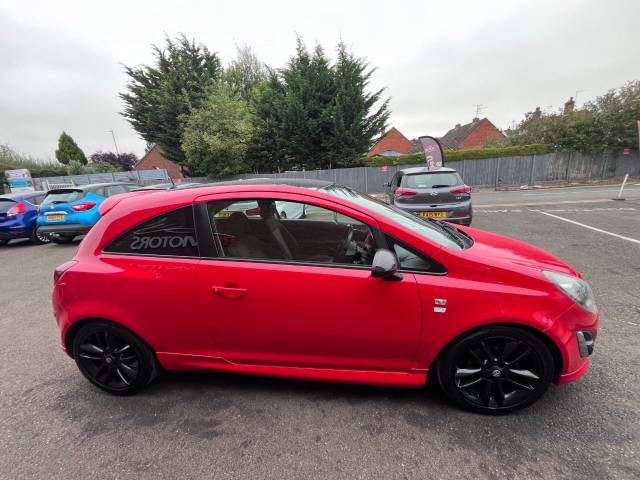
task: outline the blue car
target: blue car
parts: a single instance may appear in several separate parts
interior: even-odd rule
[[[50,241],[48,237],[37,234],[36,229],[36,223],[39,209],[38,205],[45,199],[46,192],[40,191],[35,192],[8,194],[0,195],[0,246],[5,245],[14,239],[30,239],[32,243],[37,244],[47,243]]]
[[[46,195],[40,206],[40,213],[37,219],[37,235],[42,236],[47,236],[55,243],[69,243],[77,236],[86,234],[100,218],[99,206],[107,198],[114,195],[128,192],[140,188],[140,185],[128,183],[103,183],[50,190]]]

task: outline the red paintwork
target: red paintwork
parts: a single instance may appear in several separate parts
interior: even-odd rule
[[[541,268],[578,275],[567,263],[531,245],[477,229],[460,227],[475,239],[475,245],[461,252],[440,247],[406,228],[350,202],[317,191],[280,185],[234,185],[141,194],[120,194],[100,208],[103,216],[82,242],[74,258],[78,262],[63,272],[53,291],[54,312],[61,331],[62,347],[68,350],[67,335],[71,326],[86,319],[100,318],[119,323],[143,338],[156,352],[162,367],[172,370],[215,370],[321,380],[415,387],[422,385],[435,358],[450,341],[472,328],[493,324],[515,324],[537,330],[554,343],[562,356],[562,369],[555,382],[564,383],[577,379],[588,370],[589,361],[578,356],[575,329],[597,329],[598,314],[591,314],[577,305],[544,277]],[[367,268],[347,268],[288,264],[102,254],[102,247],[125,230],[154,215],[188,204],[239,196],[273,197],[301,201],[336,210],[380,229],[419,250],[423,250],[449,270],[447,276],[403,273],[403,281],[393,282],[371,277]],[[447,298],[446,313],[434,313],[434,298]]]

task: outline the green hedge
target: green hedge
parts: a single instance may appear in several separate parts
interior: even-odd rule
[[[58,163],[50,162],[40,162],[29,156],[15,151],[7,145],[0,144],[0,184],[5,183],[4,171],[15,169],[28,169],[33,177],[42,177],[66,175],[67,171],[65,166]]]
[[[514,156],[522,156],[548,153],[552,150],[550,146],[541,144],[533,144],[531,145],[524,145],[504,147],[493,147],[481,149],[449,150],[444,150],[444,161],[469,160]],[[417,164],[425,162],[425,158],[424,153],[416,153],[394,157],[390,157],[378,156],[365,159],[365,164],[375,166],[394,164]]]

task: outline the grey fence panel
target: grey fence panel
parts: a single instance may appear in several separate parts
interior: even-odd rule
[[[610,160],[612,164],[613,177],[623,176],[627,174],[634,176],[640,176],[640,154],[636,151],[629,155],[624,155],[620,154]]]
[[[469,161],[465,162],[465,180],[469,186],[481,187],[496,186],[498,177],[497,175],[498,161],[501,159],[490,158],[492,159],[484,159]]]
[[[516,186],[529,184],[531,176],[531,172],[533,156],[521,156],[517,157],[504,157],[499,160],[498,185],[511,186]]]
[[[113,173],[113,181],[130,182],[139,182],[140,178],[137,171],[128,171],[124,172],[117,172]]]
[[[544,154],[542,155],[535,155],[533,169],[533,183],[557,182],[566,180],[568,160],[568,156],[563,154]]]

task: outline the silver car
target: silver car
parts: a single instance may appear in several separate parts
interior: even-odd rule
[[[424,218],[434,218],[465,225],[470,225],[472,220],[471,188],[465,185],[457,171],[450,168],[441,168],[437,170],[429,170],[425,167],[415,167],[398,171],[387,185],[391,205]]]

